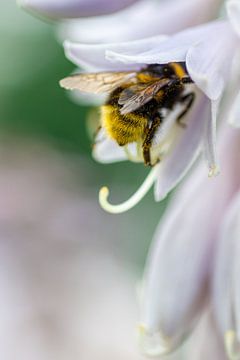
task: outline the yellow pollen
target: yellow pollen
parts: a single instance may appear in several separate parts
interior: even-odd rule
[[[219,167],[216,165],[212,166],[209,168],[208,176],[209,178],[214,177],[218,175],[219,175],[220,171]]]
[[[145,335],[146,331],[146,328],[144,324],[142,323],[141,323],[137,325],[137,330],[139,335],[141,336]]]

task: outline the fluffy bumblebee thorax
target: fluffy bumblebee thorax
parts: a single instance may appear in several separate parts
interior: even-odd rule
[[[101,121],[102,125],[106,130],[108,136],[116,141],[121,146],[125,145],[129,143],[141,140],[143,136],[145,129],[147,125],[147,119],[138,111],[123,115],[120,112],[121,107],[118,103],[120,93],[122,92],[124,88],[117,88],[110,96],[108,100],[105,105],[101,106]]]

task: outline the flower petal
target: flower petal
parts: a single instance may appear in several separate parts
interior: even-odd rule
[[[236,210],[239,211],[238,204],[233,203],[230,207],[225,218],[220,230],[220,237],[218,246],[217,250],[214,277],[214,290],[213,295],[214,303],[214,307],[219,326],[223,337],[227,331],[234,329],[234,325],[232,315],[232,295],[233,286],[232,282],[233,274],[233,268],[232,264],[234,256],[236,250],[234,244],[234,240],[236,240],[234,235],[235,229],[235,216]]]
[[[240,35],[240,4],[239,0],[228,0],[226,4],[228,15],[230,21],[234,29],[238,35],[239,37]]]
[[[65,22],[60,28],[60,38],[83,43],[116,42],[134,40],[161,34],[172,34],[185,28],[198,25],[215,17],[219,6],[219,0],[175,0],[161,1],[149,0],[147,1],[140,1],[127,9],[111,15],[88,19],[72,20]]]
[[[106,134],[104,129],[101,129],[98,133],[96,138],[96,142],[93,148],[93,153],[92,151],[93,158],[97,161],[101,163],[110,163],[117,162],[125,160],[127,160],[126,152],[125,152],[123,147],[121,147],[114,141],[108,138]]]
[[[104,104],[106,100],[106,98],[105,94],[96,94],[81,92],[77,90],[73,90],[69,92],[67,92],[67,93],[69,97],[74,103],[84,106],[88,105],[95,106],[100,106]]]
[[[225,343],[226,349],[229,359],[238,359],[240,355],[239,351],[240,339],[240,318],[239,314],[240,308],[240,298],[239,273],[240,269],[239,264],[240,248],[239,243],[240,221],[240,192],[238,192],[229,206],[223,223],[220,230],[220,239],[217,254],[217,259],[215,269],[213,298],[215,307],[216,316],[222,334],[225,338]]]
[[[193,80],[202,91],[212,100],[217,100],[221,95],[224,89],[225,83],[229,76],[231,67],[231,62],[234,56],[234,51],[236,46],[237,38],[228,21],[219,21],[214,23],[215,25],[208,33],[205,39],[200,40],[191,46],[187,52],[186,61],[187,68],[190,75]]]
[[[117,49],[123,51],[127,51],[130,45],[132,51],[136,53],[140,52],[142,48],[146,49],[150,49],[160,42],[165,40],[167,38],[164,36],[155,37],[146,39],[130,42],[115,44],[82,44],[65,41],[64,45],[66,57],[78,66],[80,67],[84,67],[85,70],[92,71],[97,71],[110,70],[108,71],[121,70],[138,69],[143,64],[136,66],[136,63],[132,66],[112,63],[108,60],[105,57],[106,50],[113,50]]]
[[[182,135],[177,143],[174,143],[174,147],[171,153],[162,160],[162,164],[159,168],[159,172],[155,187],[155,197],[156,201],[160,201],[179,183],[191,166],[199,153],[200,149],[200,145],[203,138],[204,123],[209,122],[210,112],[210,104],[206,97],[198,93],[199,98],[194,107],[186,117],[191,119],[186,121],[187,125],[186,129],[182,129]]]
[[[83,16],[92,16],[104,14],[113,12],[121,9],[135,2],[137,0],[123,0],[119,1],[103,0],[46,0],[18,0],[19,5],[37,14],[52,18],[75,18]]]
[[[239,92],[235,98],[232,106],[230,112],[228,120],[231,125],[238,128],[240,127],[240,90]]]
[[[206,282],[211,263],[211,254],[212,243],[215,238],[214,235],[218,222],[218,216],[215,209],[216,203],[212,203],[206,208],[206,197],[203,196],[203,188],[205,191],[205,181],[200,183],[199,171],[190,182],[186,183],[181,194],[176,197],[158,228],[154,238],[154,243],[148,260],[146,272],[145,301],[143,313],[141,321],[145,326],[147,333],[153,337],[156,334],[162,334],[162,338],[167,338],[170,349],[168,351],[172,350],[189,332],[195,321],[203,304]],[[211,213],[215,211],[216,218],[212,219]],[[211,192],[216,184],[210,184]],[[215,191],[215,200],[217,201],[218,193]],[[219,199],[217,204],[220,205]]]
[[[115,49],[109,49],[106,52],[106,57],[110,60],[117,62],[120,61],[127,64],[140,63],[145,63],[149,64],[154,63],[162,63],[174,61],[185,61],[188,50],[195,44],[208,39],[209,33],[214,33],[219,31],[223,26],[221,21],[216,21],[211,23],[191,28],[178,33],[159,43],[158,41],[152,46],[147,46],[147,39],[142,43],[137,52],[132,50],[131,42],[123,49],[115,47]],[[157,36],[155,40],[159,40]]]
[[[144,298],[141,321],[149,335],[160,334],[168,339],[168,344],[176,345],[189,330],[193,326],[203,302],[205,294],[205,287],[212,265],[212,260],[215,240],[217,239],[217,231],[224,215],[225,208],[231,200],[240,177],[228,175],[233,173],[235,166],[235,162],[239,157],[239,134],[236,135],[236,131],[225,128],[224,133],[224,139],[221,150],[221,155],[224,166],[221,176],[211,179],[206,178],[203,164],[196,169],[184,184],[170,205],[156,232],[148,260],[145,275]]]
[[[240,308],[240,287],[239,283],[240,269],[239,263],[240,249],[239,243],[240,225],[240,192],[239,192],[234,201],[234,205],[236,206],[234,210],[235,212],[235,231],[233,235],[236,246],[234,273],[233,284],[234,306],[234,312],[236,324],[236,327],[237,337],[240,344],[240,312],[239,314]],[[233,263],[234,265],[234,260]]]
[[[217,325],[216,323],[210,307],[207,307],[206,311],[193,334],[189,340],[189,342],[186,346],[185,353],[187,354],[183,358],[187,360],[200,360],[204,359],[209,360],[226,360],[224,349],[221,336],[219,336]]]

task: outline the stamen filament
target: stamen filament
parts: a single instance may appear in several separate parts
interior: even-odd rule
[[[106,211],[113,214],[117,214],[125,212],[129,210],[139,203],[142,199],[147,193],[152,186],[156,178],[157,170],[158,172],[159,165],[156,165],[150,172],[142,184],[136,192],[126,201],[120,204],[116,205],[111,204],[108,202],[109,190],[107,187],[102,187],[99,192],[99,202],[102,208]]]

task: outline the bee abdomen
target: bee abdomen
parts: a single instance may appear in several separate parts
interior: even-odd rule
[[[137,141],[142,138],[147,124],[147,120],[142,116],[138,114],[130,113],[125,115],[121,115],[119,107],[116,105],[105,105],[101,107],[101,116],[102,124],[106,130],[109,137],[117,141],[119,145],[123,146],[129,143]]]

